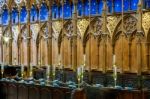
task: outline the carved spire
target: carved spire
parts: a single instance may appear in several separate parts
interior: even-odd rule
[[[142,32],[142,0],[139,0],[137,13],[138,15],[138,19],[137,28],[137,32]]]
[[[103,34],[107,34],[107,5],[106,0],[103,0],[103,5],[104,3],[103,7],[103,11],[102,9],[103,13],[102,12],[103,21],[102,30]]]
[[[74,6],[73,19],[73,35],[74,33],[73,38],[73,70],[76,70],[77,68],[77,0],[73,0]]]

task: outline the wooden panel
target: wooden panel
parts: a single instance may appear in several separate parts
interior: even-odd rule
[[[23,42],[22,49],[23,49],[22,54],[22,60],[24,65],[27,66],[27,61],[28,57],[27,50],[27,41],[23,40],[21,41]]]
[[[141,56],[142,62],[142,70],[144,71],[148,71],[147,60],[147,48],[146,41],[143,41],[142,44],[142,58]]]
[[[123,44],[123,49],[122,47],[123,51],[123,57],[122,55],[123,59],[122,62],[123,60],[123,71],[128,71],[129,73],[129,60],[130,62],[129,57],[129,43],[128,38],[125,38],[125,35],[122,40]],[[121,45],[120,44],[120,46],[121,46]]]
[[[83,64],[83,47],[81,39],[78,38],[77,41],[77,66],[81,66],[79,65]]]
[[[31,51],[32,55],[31,53],[31,59],[33,63],[33,65],[35,65],[36,67],[37,63],[37,50],[36,41],[32,40],[31,41]]]
[[[115,44],[115,48],[116,60],[116,64],[118,68],[122,69],[122,68],[123,62],[122,64],[123,60],[122,61],[123,57],[123,52],[122,54],[123,50],[123,44],[121,36],[120,36],[118,40],[117,40]]]
[[[41,88],[40,90],[41,98],[39,99],[52,99],[52,94],[50,90],[51,89],[45,88]]]
[[[7,87],[9,87],[5,84],[1,83],[0,86],[0,97],[3,99],[7,99],[8,94],[7,93]]]
[[[29,87],[29,99],[40,99],[40,95],[39,88],[37,87]]]
[[[138,72],[137,61],[137,50],[136,39],[133,39],[131,45],[131,72],[136,73]]]
[[[19,85],[18,88],[18,99],[28,99],[28,87],[24,85]]]
[[[64,99],[65,96],[64,95],[62,91],[63,90],[55,89],[53,91],[52,99]]]
[[[97,56],[98,50],[97,49],[98,45],[97,47],[97,42],[96,38],[92,37],[91,38],[91,43],[92,41],[91,46],[91,50],[90,55],[91,53],[90,57],[91,55],[91,69],[95,69],[94,70],[98,69],[97,66],[98,60]]]
[[[89,68],[91,64],[89,63],[91,63],[90,60],[91,62],[90,57],[90,52],[89,54],[90,50],[90,41],[88,40],[86,44],[85,52],[86,54],[86,68],[85,66],[86,70],[89,70]]]
[[[64,37],[61,45],[61,50],[62,62],[65,67],[66,68],[70,67],[71,63],[71,55],[70,48],[71,50],[70,41],[67,37]]]
[[[58,64],[60,60],[59,61],[58,52],[58,44],[57,40],[53,39],[52,38],[53,42],[52,40],[53,44],[52,51],[52,63],[54,64]]]
[[[72,97],[71,95],[72,98],[70,99],[87,99],[85,94],[84,90],[74,90],[72,93]]]
[[[107,44],[107,70],[112,70],[112,46],[110,42],[111,42],[110,38]]]
[[[103,69],[103,49],[102,42],[100,42],[99,51],[99,69],[97,70],[102,71]]]
[[[17,90],[17,86],[13,84],[11,84],[7,87],[9,87],[8,94],[8,99],[17,99],[17,93],[18,95]]]

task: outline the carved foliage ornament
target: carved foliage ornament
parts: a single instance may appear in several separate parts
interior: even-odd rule
[[[38,24],[35,24],[31,25],[32,36],[31,34],[31,36],[33,41],[36,41],[38,35],[39,29],[39,25]]]
[[[49,28],[45,27],[43,29],[43,35],[44,39],[48,39],[49,35],[48,33],[48,29]]]
[[[12,28],[13,38],[15,42],[17,42],[19,33],[19,27],[17,26],[13,26]]]
[[[150,25],[150,12],[147,12],[143,14],[142,23],[145,33],[148,34],[149,29]]]
[[[55,33],[60,33],[62,25],[61,21],[56,21],[52,23],[52,26]]]
[[[125,19],[124,24],[124,29],[126,33],[132,33],[136,30],[137,26],[136,28],[137,22],[137,20],[133,17],[129,17]]]
[[[93,27],[93,35],[96,37],[101,35],[102,31],[102,21],[98,18],[94,24]]]
[[[65,36],[69,39],[70,38],[73,36],[73,26],[72,22],[69,22],[66,26],[65,28],[66,30]]]
[[[89,21],[86,19],[80,19],[79,21],[78,19],[77,25],[79,30],[81,34],[82,39],[83,38],[85,31],[86,31],[89,24]]]
[[[28,36],[27,33],[27,29],[25,29],[22,34],[22,37],[24,41],[27,41]]]
[[[110,16],[107,18],[108,24],[107,24],[110,34],[111,32],[111,36],[112,35],[116,27],[118,22],[116,21],[118,21],[118,17],[116,16]]]

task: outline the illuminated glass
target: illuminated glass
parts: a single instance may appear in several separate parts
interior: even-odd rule
[[[30,11],[30,21],[32,22],[36,22],[38,19],[38,12],[37,8],[33,5]]]
[[[22,23],[26,23],[27,21],[27,11],[25,6],[24,5],[21,9],[20,14],[20,22]]]
[[[9,23],[9,18],[10,20],[9,15],[8,9],[4,9],[2,13],[2,24],[4,25],[8,25]]]
[[[12,24],[17,24],[18,22],[18,11],[15,7],[12,11]]]
[[[42,3],[40,10],[40,21],[48,21],[48,9],[45,3]]]

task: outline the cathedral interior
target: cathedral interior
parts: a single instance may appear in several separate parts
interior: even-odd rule
[[[0,0],[0,75],[0,96],[3,99],[79,99],[150,99],[150,24],[150,0]],[[67,85],[68,83],[73,85]]]

